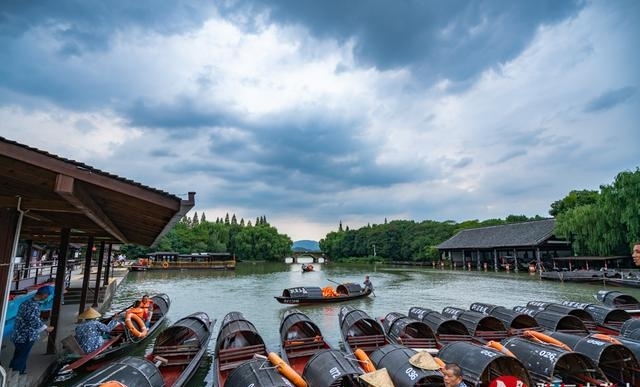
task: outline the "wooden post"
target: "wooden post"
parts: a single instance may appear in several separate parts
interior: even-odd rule
[[[65,280],[67,265],[67,259],[70,235],[70,229],[68,228],[61,229],[58,262],[56,270],[54,296],[50,320],[50,325],[54,326],[54,330],[49,333],[46,354],[56,354],[56,343],[57,333],[59,329],[59,318],[63,294],[65,290]]]
[[[83,280],[81,292],[81,297],[79,307],[79,314],[84,312],[86,306],[87,296],[88,289],[89,285],[91,270],[91,264],[92,252],[94,244],[94,237],[90,236],[88,240],[86,249]]]

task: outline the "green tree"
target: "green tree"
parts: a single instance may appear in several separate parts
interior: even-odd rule
[[[555,217],[573,208],[585,205],[594,204],[597,202],[599,195],[598,191],[588,190],[573,190],[564,198],[552,203],[549,212],[551,216]]]

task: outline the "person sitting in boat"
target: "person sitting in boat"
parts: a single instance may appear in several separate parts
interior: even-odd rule
[[[141,302],[140,300],[136,300],[131,308],[127,309],[125,313],[125,320],[129,315],[134,314],[138,316],[142,321],[146,321],[147,313],[148,313],[148,309],[146,309],[141,306]]]
[[[370,290],[373,291],[373,286],[371,280],[370,282],[370,277],[367,275],[366,277],[365,275],[365,279],[363,283],[364,285],[364,290],[366,291]]]
[[[153,312],[153,306],[154,304],[147,294],[144,294],[140,302],[140,307],[146,310],[146,317],[144,320],[147,327],[151,326],[150,325],[151,319]]]
[[[90,307],[78,316],[78,320],[83,321],[75,327],[75,338],[79,345],[85,353],[90,353],[96,350],[102,346],[105,340],[103,335],[108,333],[122,322],[114,318],[107,324],[105,324],[96,320],[102,315],[97,311]],[[113,316],[117,318],[117,314]]]
[[[457,364],[453,363],[449,363],[444,366],[443,375],[443,379],[445,387],[468,387],[463,380],[462,370]]]

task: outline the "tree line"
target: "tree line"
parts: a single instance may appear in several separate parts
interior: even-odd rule
[[[603,256],[620,255],[629,255],[630,246],[640,239],[640,168],[634,171],[623,171],[616,176],[612,184],[600,186],[600,190],[573,190],[563,198],[550,204],[549,215],[556,218],[555,234],[572,242],[574,254]],[[339,223],[337,231],[332,231],[319,241],[321,250],[334,261],[342,261],[351,259],[384,260],[392,262],[411,261],[427,262],[441,259],[436,246],[464,229],[492,226],[545,219],[541,216],[509,215],[505,219],[469,220],[463,222],[426,220],[419,222],[408,220],[393,220],[352,230]],[[238,222],[235,215],[218,218],[213,222],[208,221],[203,212],[200,216],[196,213],[190,218],[186,215],[159,243],[153,251],[176,251],[182,253],[209,252],[228,252],[243,260],[256,260],[277,261],[291,253],[292,241],[287,235],[281,234],[267,222],[266,216],[258,217],[253,224],[242,219]],[[126,244],[121,250],[130,257],[144,255],[151,250]]]

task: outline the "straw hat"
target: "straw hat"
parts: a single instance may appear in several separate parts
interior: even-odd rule
[[[91,307],[87,309],[82,313],[78,315],[78,319],[81,320],[93,319],[101,317],[101,314],[97,311]]]
[[[431,354],[425,351],[419,351],[409,359],[409,363],[414,366],[426,370],[436,370],[440,369],[440,367]]]
[[[386,367],[378,370],[364,374],[360,375],[359,378],[374,387],[393,387],[394,385],[388,373]]]

